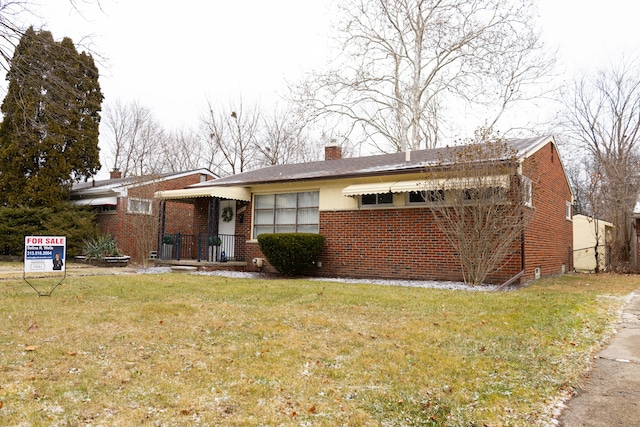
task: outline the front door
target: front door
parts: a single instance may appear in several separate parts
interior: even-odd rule
[[[235,247],[235,232],[236,210],[236,200],[220,200],[220,212],[218,220],[218,232],[222,240],[222,244],[220,250],[225,252],[225,257],[228,259],[233,259]]]

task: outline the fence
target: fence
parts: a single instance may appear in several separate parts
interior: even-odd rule
[[[175,234],[164,234],[161,238],[161,242],[160,259],[167,260],[175,260],[188,259],[200,261],[214,262],[241,261],[245,261],[245,239],[238,235],[219,234],[213,235],[206,233],[201,233],[197,235],[177,233]]]

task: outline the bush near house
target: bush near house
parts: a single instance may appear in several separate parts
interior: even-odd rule
[[[109,257],[118,257],[123,255],[112,235],[102,235],[90,240],[85,240],[84,245],[84,255],[89,259],[96,259],[100,260]]]
[[[2,239],[0,246],[0,255],[22,256],[24,251],[24,236],[37,235],[66,236],[68,257],[81,254],[84,240],[97,236],[98,230],[94,222],[95,214],[90,208],[62,204],[55,207],[24,208],[20,207],[16,208],[4,207],[0,208],[0,235]]]
[[[275,234],[262,234],[258,236],[258,241],[261,252],[264,254],[268,262],[280,273],[287,276],[294,276],[300,274],[306,269],[313,265],[313,261],[317,259],[323,247],[325,239],[323,235],[308,233],[277,233]]]

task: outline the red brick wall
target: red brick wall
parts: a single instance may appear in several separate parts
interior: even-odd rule
[[[326,237],[325,244],[320,260],[323,267],[311,269],[308,274],[317,276],[336,277],[387,278],[409,280],[425,280],[458,281],[462,280],[462,270],[453,249],[433,222],[431,211],[423,207],[414,208],[337,211],[320,211],[320,233]],[[514,247],[511,259],[499,272],[487,278],[488,283],[503,283],[521,270],[519,241]],[[250,260],[255,257],[263,257],[257,244],[249,244]],[[270,267],[266,271],[273,271]]]
[[[462,271],[452,248],[432,221],[430,210],[423,208],[401,208],[380,210],[320,211],[320,233],[326,237],[325,247],[321,256],[322,267],[313,269],[310,274],[329,277],[335,276],[429,280],[462,280]],[[542,276],[560,274],[563,263],[568,271],[571,267],[572,222],[567,220],[565,215],[566,201],[571,201],[571,193],[554,146],[549,144],[525,161],[523,168],[525,175],[533,179],[533,208],[535,213],[524,235],[525,256],[526,260],[524,281],[533,279],[536,266],[540,268]],[[506,265],[486,280],[491,283],[503,283],[521,271],[521,240],[514,244],[511,257]],[[251,205],[245,210],[245,223],[237,225],[237,232],[251,238],[250,222]],[[248,243],[246,260],[250,262],[255,257],[263,257],[257,243]]]
[[[571,270],[573,231],[572,221],[566,219],[566,201],[571,202],[571,191],[563,171],[555,146],[549,143],[527,159],[523,167],[524,174],[533,179],[533,206],[535,210],[535,214],[525,233],[525,280],[530,280],[534,278],[535,268],[540,268],[542,276],[560,274],[563,263],[566,267],[567,271]]]
[[[143,257],[147,257],[150,250],[158,250],[157,243],[159,216],[159,201],[154,199],[152,215],[127,213],[127,197],[119,197],[116,212],[100,213],[96,219],[101,233],[113,235],[124,254],[130,255],[135,262],[141,261]],[[193,204],[174,201],[167,201],[166,207],[165,228],[165,233],[193,233],[194,209]],[[200,174],[196,173],[191,175],[133,187],[128,190],[128,197],[152,199],[155,192],[164,190],[181,189],[193,184],[200,182]],[[145,243],[141,245],[138,239],[144,239]]]

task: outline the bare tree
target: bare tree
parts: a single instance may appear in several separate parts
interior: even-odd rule
[[[214,107],[208,100],[208,111],[201,119],[203,131],[208,142],[211,152],[215,154],[216,159],[211,162],[211,171],[221,176],[243,172],[251,169],[257,161],[257,144],[261,115],[257,106],[252,108],[244,105],[241,98],[237,103],[233,103],[228,107]]]
[[[164,170],[168,172],[177,172],[197,169],[201,167],[206,167],[209,165],[202,159],[206,159],[204,152],[203,145],[198,134],[188,129],[182,129],[168,134],[165,143],[157,148],[161,151],[164,158]]]
[[[261,133],[257,147],[259,162],[266,166],[306,162],[318,160],[321,151],[317,144],[312,144],[305,125],[303,118],[290,108],[280,108],[276,106],[272,114],[263,116]]]
[[[637,61],[631,61],[599,70],[594,76],[585,76],[575,83],[572,93],[567,102],[569,123],[569,129],[573,138],[587,150],[594,163],[598,165],[598,173],[602,178],[602,191],[595,197],[601,197],[607,208],[603,213],[606,219],[614,224],[611,258],[612,267],[619,271],[628,271],[636,268],[636,261],[634,255],[632,214],[640,192],[640,176],[637,171],[640,166],[639,140],[640,134],[640,69]]]
[[[575,162],[566,166],[565,170],[570,181],[574,197],[573,209],[575,214],[580,214],[585,216],[593,229],[593,235],[595,239],[594,251],[595,263],[595,273],[599,273],[601,266],[606,266],[606,246],[601,246],[601,237],[608,237],[606,236],[601,236],[601,229],[600,224],[607,212],[607,207],[605,202],[606,196],[606,189],[604,185],[603,178],[600,165],[590,156],[584,156],[579,162]],[[574,251],[589,250],[590,248],[574,248]]]
[[[142,264],[144,268],[148,266],[150,252],[156,248],[158,236],[158,214],[160,207],[160,201],[154,198],[154,193],[160,189],[159,185],[160,181],[159,177],[155,177],[151,174],[144,177],[136,177],[132,179],[139,185],[133,187],[132,191],[129,195],[129,203],[138,204],[138,209],[130,209],[127,207],[125,214],[129,219],[130,228],[125,231],[134,243],[131,249],[132,253],[129,254],[133,262]]]
[[[167,136],[165,132],[154,118],[150,110],[137,102],[126,104],[117,101],[112,105],[108,105],[105,109],[105,123],[110,134],[110,147],[113,168],[121,171],[123,176],[151,174],[165,172],[165,159],[163,155],[163,148],[167,143]]]
[[[526,207],[527,184],[518,174],[519,159],[516,151],[500,138],[487,129],[481,129],[475,132],[475,138],[464,145],[446,149],[434,168],[428,174],[423,196],[434,217],[434,222],[458,254],[465,283],[480,286],[488,275],[497,271],[508,263],[518,249],[516,244],[521,237],[526,225],[533,217],[534,210]]]
[[[529,2],[505,0],[476,1],[472,0],[351,0],[339,4],[342,20],[338,25],[339,55],[332,70],[312,74],[293,91],[295,99],[315,118],[331,116],[338,117],[353,130],[359,128],[366,139],[382,152],[435,147],[441,137],[445,107],[467,103],[494,107],[494,116],[488,122],[490,128],[513,102],[529,98],[528,87],[550,72],[555,62],[543,49],[534,21],[535,11]]]

